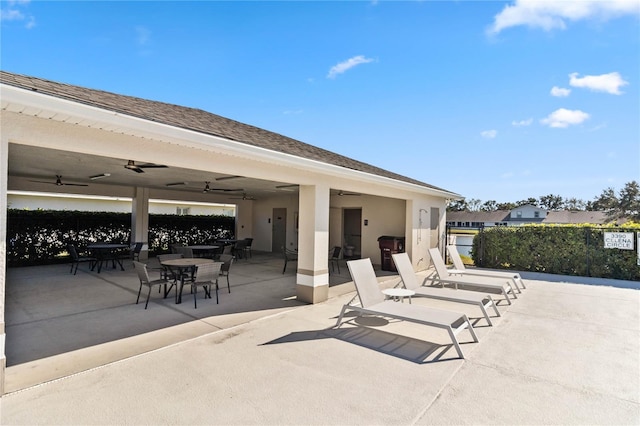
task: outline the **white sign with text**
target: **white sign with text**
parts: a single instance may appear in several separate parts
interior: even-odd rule
[[[634,233],[620,232],[604,232],[604,248],[610,248],[628,250],[634,250]]]

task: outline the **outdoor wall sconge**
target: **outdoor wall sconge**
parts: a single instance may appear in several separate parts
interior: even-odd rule
[[[364,219],[364,226],[368,226],[368,219]]]

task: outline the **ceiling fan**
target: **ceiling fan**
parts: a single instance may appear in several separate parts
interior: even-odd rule
[[[47,181],[41,181],[31,180],[31,182],[36,182],[41,183],[52,184],[58,186],[88,186],[88,184],[83,184],[67,183],[63,183],[61,179],[62,179],[62,175],[56,175],[56,180],[55,182]]]
[[[362,194],[356,193],[345,192],[341,190],[336,194],[339,196],[359,196]]]
[[[128,160],[128,163],[123,167],[125,168],[133,171],[137,173],[144,173],[144,168],[166,168],[169,166],[150,163],[148,163],[136,165],[134,160]]]
[[[213,191],[234,192],[241,192],[245,190],[241,188],[236,189],[220,188],[211,188],[210,185],[210,181],[205,181],[205,186],[202,192],[207,193]]]
[[[238,197],[228,198],[231,199],[250,200],[256,200],[256,198],[248,195],[247,193],[243,193],[242,196],[243,197]]]

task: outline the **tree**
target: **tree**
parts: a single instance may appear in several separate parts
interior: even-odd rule
[[[554,211],[562,210],[564,205],[564,201],[562,196],[550,194],[545,196],[541,196],[539,199],[539,206],[544,209]]]
[[[449,202],[447,206],[447,211],[468,211],[468,207],[466,201],[463,199],[459,200],[454,200]]]
[[[633,181],[626,184],[624,188],[619,193],[619,203],[615,219],[627,218],[636,221],[640,221],[640,188],[637,181]]]
[[[620,190],[618,197],[612,187],[608,188],[598,197],[592,202],[587,203],[587,210],[596,211],[604,211],[610,220],[629,219],[635,221],[640,221],[640,188],[637,181],[633,181],[626,183],[624,188]]]
[[[574,198],[569,198],[565,200],[564,204],[566,209],[573,211],[584,211],[586,206],[586,204],[583,200],[572,197]]]
[[[537,207],[538,205],[538,200],[535,198],[530,197],[530,198],[516,202],[516,207],[527,205],[532,205]]]
[[[489,212],[496,211],[497,209],[497,202],[494,200],[488,200],[490,201],[486,201],[480,208],[481,211]]]

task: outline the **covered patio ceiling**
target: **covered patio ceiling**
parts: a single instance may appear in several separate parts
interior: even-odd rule
[[[174,167],[143,167],[150,164],[141,159],[105,157],[19,144],[9,144],[8,170],[9,180],[9,190],[16,190],[46,192],[58,192],[80,194],[104,194],[108,185],[127,187],[144,187],[155,190],[151,196],[184,200],[207,201],[218,203],[232,203],[243,198],[250,199],[264,199],[275,195],[297,193],[299,187],[286,182],[279,182],[233,175]],[[130,161],[134,161],[135,167],[143,166],[140,173],[128,167]],[[61,176],[61,185],[56,185],[57,176]],[[205,192],[207,181],[209,190]]]

